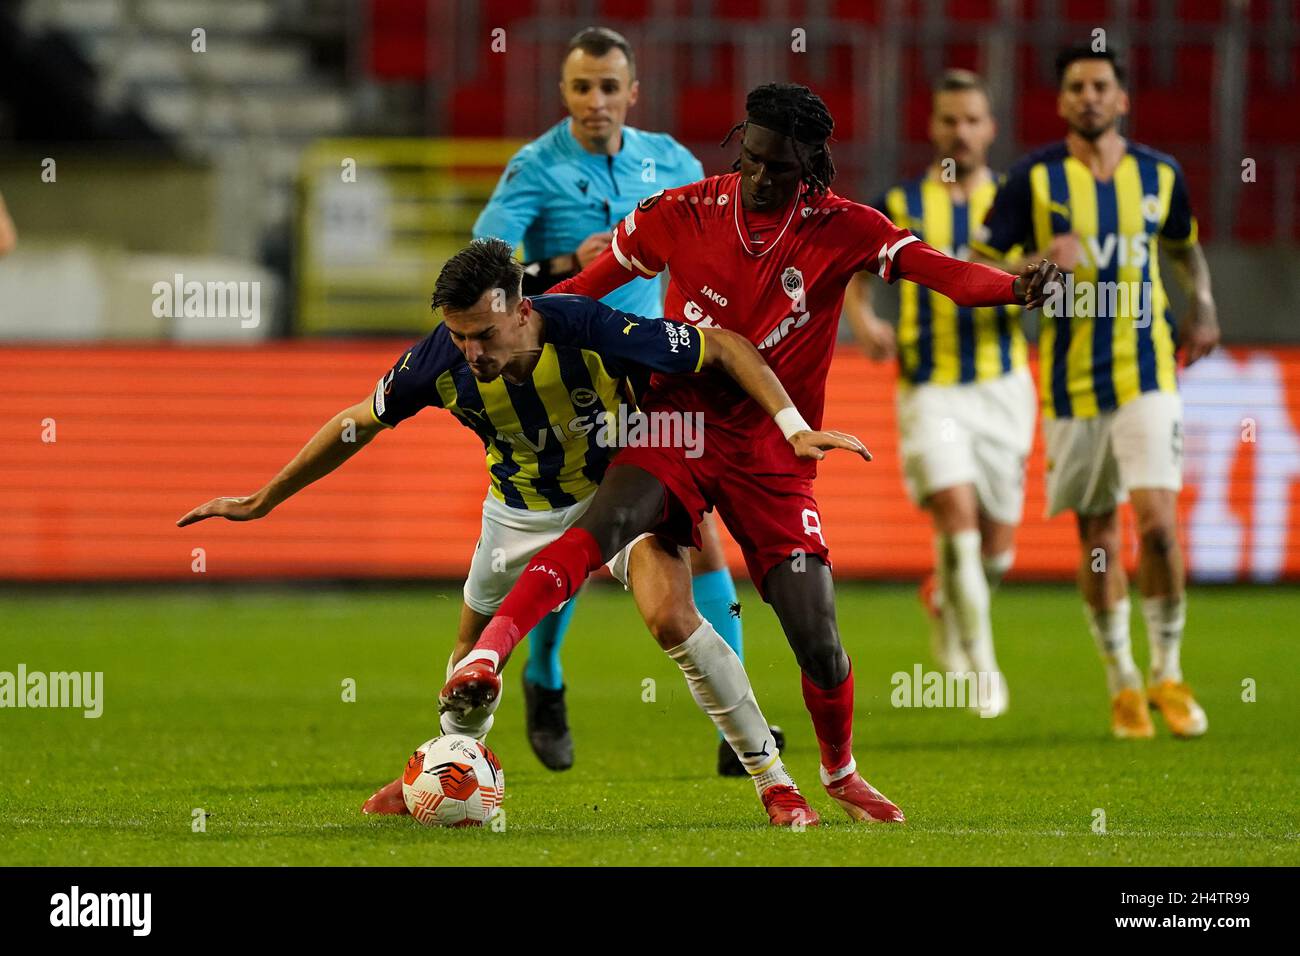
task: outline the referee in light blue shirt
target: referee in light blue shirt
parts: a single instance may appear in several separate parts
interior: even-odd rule
[[[570,42],[562,69],[561,94],[570,115],[514,154],[473,229],[474,238],[495,236],[524,249],[524,295],[536,295],[584,268],[609,245],[614,226],[648,195],[703,179],[703,165],[669,134],[648,132],[625,125],[626,114],[638,98],[633,51],[625,38],[611,29],[592,27],[580,31]],[[573,764],[573,746],[567,723],[559,648],[576,600],[572,600],[562,609],[549,615],[529,635],[530,654],[524,672],[528,735],[535,753],[548,768],[562,771]],[[741,625],[735,588],[710,519],[705,519],[703,554],[693,556],[693,597],[700,612],[743,660]],[[635,278],[601,300],[615,309],[647,316],[662,316],[662,296],[658,279]],[[745,770],[724,740],[718,750],[718,773],[743,777]]]

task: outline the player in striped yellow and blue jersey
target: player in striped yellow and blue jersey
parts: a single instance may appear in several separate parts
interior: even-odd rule
[[[1079,579],[1092,632],[1105,664],[1112,701],[1112,729],[1117,737],[1151,737],[1154,733],[1147,701],[1158,706],[1175,735],[1196,737],[1207,729],[1206,717],[1182,679],[1179,657],[1185,619],[1185,575],[1177,538],[1176,504],[1182,476],[1182,404],[1177,388],[1177,354],[1180,346],[1189,365],[1214,348],[1219,338],[1215,304],[1183,173],[1174,158],[1123,138],[1117,124],[1129,107],[1123,68],[1112,52],[1082,47],[1065,50],[1058,59],[1058,112],[1070,128],[1064,141],[1031,153],[1012,168],[972,248],[1000,260],[1015,244],[1042,251],[1070,274],[1044,307],[1039,347],[1039,387],[1048,459],[1047,497],[1050,514],[1069,509],[1076,513],[1081,545]],[[1152,672],[1146,692],[1130,651],[1128,583],[1122,563],[1117,505],[1130,497],[1141,541],[1138,580],[1151,650]],[[1158,266],[1161,250],[1171,259],[1191,310],[1180,328],[1171,311]]]
[[[407,352],[381,380],[374,395],[372,414],[379,423],[391,427],[425,407],[445,408],[483,442],[491,496],[508,508],[529,511],[551,511],[571,507],[591,496],[618,447],[610,428],[617,423],[620,405],[629,401],[628,378],[642,367],[664,361],[655,351],[667,341],[656,324],[625,313],[593,309],[594,301],[579,297],[535,296],[530,307],[546,319],[547,336],[530,375],[516,384],[499,373],[485,379],[491,366],[468,360],[445,322]],[[641,345],[648,350],[636,363],[628,358]],[[682,355],[702,361],[703,351],[688,356],[689,342],[685,342]],[[627,334],[617,320],[626,316]]]
[[[525,298],[519,289],[523,270],[507,241],[476,240],[449,260],[439,275],[432,302],[444,321],[415,346],[403,352],[364,401],[337,414],[271,482],[251,496],[210,500],[179,519],[181,527],[212,516],[241,521],[263,517],[281,502],[338,467],[382,432],[428,407],[444,408],[480,438],[486,451],[490,486],[483,508],[482,530],[467,576],[460,625],[448,670],[471,648],[508,591],[539,550],[568,530],[587,509],[611,459],[623,445],[651,444],[691,458],[703,452],[703,414],[659,412],[650,421],[627,408],[626,390],[632,378],[647,379],[649,373],[722,373],[779,421],[794,402],[753,345],[738,333],[622,312],[584,296],[556,294]],[[741,662],[689,599],[689,569],[683,549],[667,549],[655,535],[642,535],[609,562],[616,577],[629,586],[656,640],[682,669],[693,697],[708,713],[751,778],[772,822],[781,823],[794,802],[811,814],[786,771]],[[442,713],[439,730],[483,739],[492,727],[495,704],[476,713]],[[851,447],[866,455],[857,439],[804,429],[789,438],[805,457],[830,447]],[[400,777],[367,800],[363,813],[406,813]]]
[[[991,593],[1013,562],[1014,536],[1022,513],[1024,462],[1032,442],[1034,405],[1019,307],[964,308],[939,293],[907,281],[900,282],[898,331],[875,315],[866,291],[854,283],[845,315],[868,351],[881,360],[897,352],[900,379],[897,399],[901,461],[909,496],[932,514],[937,570],[921,591],[930,618],[933,651],[943,670],[989,672],[993,697],[980,703],[982,712],[993,717],[1007,706],[1006,687],[994,655],[990,609]],[[934,86],[930,132],[935,157],[923,175],[887,189],[872,205],[930,245],[958,258],[969,258],[969,243],[991,205],[998,186],[986,158],[996,133],[987,90],[979,76],[966,70],[947,70]]]
[[[958,307],[950,298],[906,280],[899,285],[898,351],[901,376],[912,384],[961,384],[991,380],[1014,370],[1027,368],[1027,348],[1019,317],[1021,309],[1015,305],[979,308]],[[942,177],[942,168],[937,161],[925,174],[889,189],[871,204],[929,244],[959,258],[970,258],[970,239],[980,227],[996,193],[996,182],[987,168],[976,170],[959,196]]]

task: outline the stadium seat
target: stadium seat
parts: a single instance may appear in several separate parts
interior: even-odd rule
[[[680,87],[676,100],[676,114],[677,120],[674,136],[681,141],[719,142],[743,114],[743,102],[736,102],[736,92],[730,84],[700,87]]]
[[[1256,166],[1256,182],[1239,186],[1235,199],[1235,237],[1244,242],[1262,243],[1282,240],[1276,233],[1276,198],[1278,171],[1272,161],[1262,160]]]
[[[995,0],[948,0],[946,15],[949,20],[968,23],[982,23],[995,21],[997,17],[997,5]]]
[[[502,86],[463,85],[451,94],[449,105],[449,116],[453,135],[468,137],[502,137],[505,131],[504,90]]]
[[[427,70],[426,7],[422,0],[372,0],[368,5],[370,21],[369,71],[377,78],[390,80],[423,78]]]
[[[880,3],[865,3],[860,0],[833,0],[830,13],[836,18],[852,22],[867,23],[878,23],[880,18]]]
[[[1254,144],[1300,144],[1300,121],[1296,114],[1297,97],[1300,97],[1300,85],[1290,90],[1250,91],[1246,98],[1245,142],[1247,146]]]
[[[1173,150],[1178,144],[1208,142],[1211,137],[1211,105],[1207,97],[1188,96],[1182,89],[1144,89],[1133,98],[1130,127],[1135,138],[1156,148]]]

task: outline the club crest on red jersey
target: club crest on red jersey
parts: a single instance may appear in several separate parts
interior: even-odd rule
[[[804,279],[799,269],[793,266],[789,266],[784,271],[781,278],[782,287],[785,293],[794,301],[798,301],[803,297],[804,289]]]

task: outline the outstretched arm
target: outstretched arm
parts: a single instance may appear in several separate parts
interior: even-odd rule
[[[1042,305],[1047,295],[1047,286],[1058,280],[1059,269],[1049,260],[1026,263],[1018,275],[1011,277],[1004,271],[978,263],[967,262],[947,256],[921,241],[914,239],[893,253],[897,275],[938,292],[963,307],[976,307],[1016,304],[1032,309]]]
[[[183,527],[211,517],[222,517],[232,521],[245,521],[265,517],[280,503],[318,479],[332,472],[370,441],[384,426],[377,421],[372,412],[371,397],[367,398],[356,405],[342,411],[321,427],[308,443],[271,481],[251,496],[217,498],[195,508],[177,521],[177,527]]]

